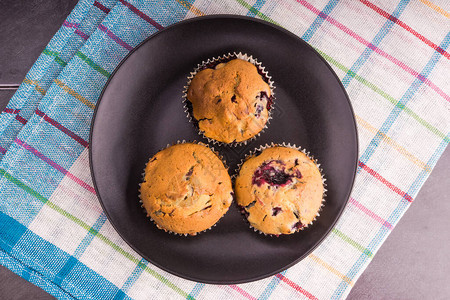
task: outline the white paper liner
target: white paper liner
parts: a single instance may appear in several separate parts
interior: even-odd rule
[[[218,224],[226,214],[229,211],[229,206],[227,210],[217,222],[210,227],[202,231],[198,232],[194,234],[190,234],[184,233],[186,234],[178,233],[174,232],[161,227],[155,221],[149,214],[144,206],[141,196],[141,185],[145,178],[145,171],[148,163],[153,156],[147,160],[147,161],[144,167],[144,171],[142,173],[142,182],[138,184],[139,188],[139,201],[140,205],[143,210],[144,214],[155,224],[158,229],[163,230],[168,233],[178,236],[195,236],[206,231],[210,230]],[[190,143],[202,145],[210,149],[223,163],[226,170],[229,171],[229,169],[222,155],[212,147],[206,144],[201,142],[193,141],[189,142],[185,140],[177,140],[177,142],[171,144],[167,144],[166,147],[162,148],[158,151],[155,154],[170,147],[174,145],[181,144]],[[233,189],[232,193],[233,201],[235,196]]]
[[[272,114],[275,107],[275,95],[274,90],[275,88],[274,83],[262,63],[252,56],[241,52],[234,52],[211,58],[201,63],[191,72],[187,79],[188,79],[186,86],[184,86],[183,94],[182,98],[183,106],[189,122],[194,123],[195,118],[193,116],[188,106],[187,92],[193,78],[198,72],[206,68],[208,65],[217,63],[226,62],[236,58],[248,61],[257,67],[259,71],[263,74],[269,85],[271,92],[271,105],[268,111],[268,118],[262,130],[254,136],[244,141],[238,142],[225,143],[208,137],[200,129],[198,125],[195,126],[201,136],[205,138],[208,142],[218,146],[227,145],[235,147],[245,145],[259,137],[268,127],[272,118]]]
[[[309,227],[316,220],[325,204],[326,192],[327,192],[326,185],[327,187],[326,180],[324,176],[323,170],[317,160],[308,152],[303,148],[294,144],[286,143],[284,142],[280,144],[271,142],[273,143],[269,144],[261,145],[248,153],[245,156],[237,166],[234,173],[232,177],[233,183],[233,187],[236,179],[242,166],[247,160],[251,158],[257,153],[259,153],[268,148],[279,146],[285,147],[297,150],[303,153],[310,159],[311,159],[318,168],[322,178],[323,188],[322,202],[320,207],[316,214],[316,216],[309,224],[303,224],[302,223],[303,227],[292,232],[291,234],[295,233]],[[249,227],[260,234],[273,237],[277,237],[280,235],[271,234],[267,234],[253,227],[245,216],[244,217],[245,221],[248,223]],[[279,234],[282,235],[290,235],[288,234]],[[243,215],[241,211],[239,212]]]

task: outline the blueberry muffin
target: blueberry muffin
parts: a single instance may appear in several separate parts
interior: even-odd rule
[[[258,72],[258,68],[250,62],[240,59],[232,59],[231,61],[214,64],[209,64],[208,67],[195,74],[187,90],[187,99],[190,103],[192,111],[191,113],[200,131],[207,137],[224,143],[243,142],[259,134],[264,127],[269,118],[269,112],[272,99],[271,89],[269,85]]]
[[[146,166],[144,179],[140,189],[140,197],[147,214],[156,224],[158,228],[174,233],[187,235],[194,235],[213,226],[228,210],[233,198],[233,194],[231,180],[227,170],[219,157],[209,148],[203,145],[191,143],[184,143],[171,146],[159,152],[150,159]]]
[[[241,167],[235,183],[235,187],[237,203],[252,227],[263,233],[273,235],[290,234],[302,229],[312,223],[316,217],[322,205],[324,190],[322,176],[315,162],[309,158],[306,154],[295,149],[279,146],[274,146],[248,158]]]

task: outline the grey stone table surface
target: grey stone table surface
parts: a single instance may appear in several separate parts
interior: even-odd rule
[[[409,209],[377,253],[350,293],[347,299],[450,299],[450,293],[450,147],[444,153]],[[77,2],[73,0],[40,0],[24,1],[2,0],[0,4],[0,62],[0,111],[4,108],[15,91],[3,88],[7,85],[20,83],[29,69]],[[54,299],[51,295],[23,279],[4,267],[0,266],[0,299],[14,300],[25,299]]]

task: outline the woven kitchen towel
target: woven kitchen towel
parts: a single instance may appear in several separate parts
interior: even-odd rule
[[[98,26],[110,10],[109,7],[116,3],[117,0],[106,1],[102,4],[98,2],[82,1],[78,4],[49,43],[32,68],[0,117],[0,159],[4,155],[11,143],[15,138],[22,127],[31,116],[53,81],[74,55],[81,56],[80,48]]]
[[[313,299],[344,298],[412,201],[450,140],[450,56],[447,49],[450,42],[449,2],[436,0],[398,1],[303,1],[299,0],[281,1],[248,0],[196,1],[97,1],[81,0],[27,75],[22,85],[0,117],[0,149],[4,154],[0,164],[0,263],[59,298],[110,299],[196,298],[201,299],[257,298],[266,299],[306,298]],[[247,284],[224,286],[201,284],[179,278],[152,265],[135,253],[118,235],[107,220],[95,195],[90,176],[87,155],[89,128],[94,108],[103,87],[112,71],[131,49],[153,33],[183,19],[217,12],[252,16],[275,23],[291,31],[312,45],[332,66],[344,84],[352,102],[358,124],[360,147],[358,174],[350,200],[340,220],[327,238],[313,253],[296,265],[277,275]]]

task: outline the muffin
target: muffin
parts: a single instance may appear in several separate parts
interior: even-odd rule
[[[194,75],[188,87],[186,97],[189,102],[191,114],[200,131],[208,138],[224,143],[243,142],[256,136],[263,130],[269,118],[269,112],[272,101],[272,92],[269,83],[269,77],[262,77],[261,74],[265,74],[263,69],[259,69],[252,63],[243,59],[235,58],[228,61],[224,59],[207,64],[205,68]]]
[[[212,227],[228,210],[233,198],[232,184],[228,172],[220,158],[209,148],[203,145],[191,143],[184,143],[171,146],[159,152],[150,159],[146,166],[144,177],[140,190],[141,201],[149,217],[156,223],[157,227],[169,232],[185,235],[194,235]]]
[[[324,190],[322,175],[315,162],[304,153],[292,148],[280,146],[274,146],[264,150],[258,154],[249,157],[241,167],[235,183],[236,199],[242,213],[246,216],[250,226],[263,233],[272,235],[291,234],[306,227],[314,221],[322,205]]]

